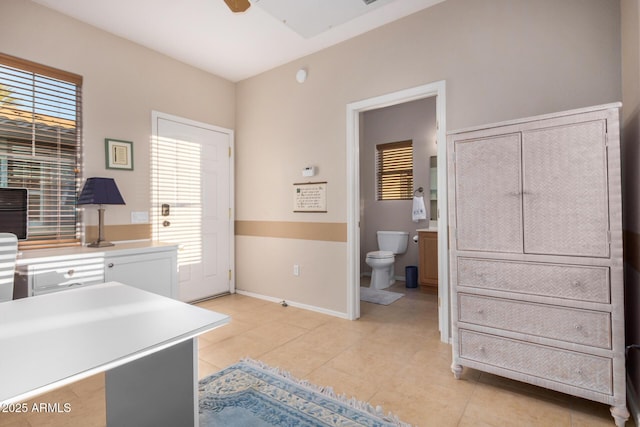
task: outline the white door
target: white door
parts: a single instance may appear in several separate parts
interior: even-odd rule
[[[152,222],[154,240],[178,244],[179,290],[179,299],[183,301],[193,301],[232,291],[232,233],[233,227],[231,211],[232,185],[231,151],[233,134],[230,130],[154,112],[153,116],[152,165]]]

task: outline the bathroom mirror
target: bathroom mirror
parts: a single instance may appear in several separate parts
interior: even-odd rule
[[[429,164],[430,164],[430,182],[429,186],[430,216],[430,220],[435,221],[438,219],[437,216],[437,156],[431,156]]]

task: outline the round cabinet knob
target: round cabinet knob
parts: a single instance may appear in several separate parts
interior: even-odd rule
[[[73,276],[75,272],[74,269],[69,269],[71,270],[68,270],[67,274],[69,277]]]
[[[166,220],[164,221],[163,222],[163,226],[166,227],[170,226],[170,221]]]
[[[110,263],[106,266],[109,268],[113,268],[114,267],[114,263]]]

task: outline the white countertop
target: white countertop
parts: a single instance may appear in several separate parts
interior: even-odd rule
[[[103,257],[110,254],[117,255],[129,255],[138,253],[142,248],[147,252],[157,250],[157,251],[172,250],[178,246],[177,244],[147,241],[139,241],[137,242],[118,243],[113,246],[100,248],[93,248],[86,246],[76,246],[59,248],[41,249],[25,250],[19,252],[16,262],[16,266],[26,265],[31,260],[37,259],[40,262],[52,261],[70,258]]]
[[[424,228],[415,230],[418,232],[437,232],[438,230],[438,228],[436,227],[431,227],[427,228]]]
[[[115,282],[92,286],[0,303],[0,404],[15,403],[89,376],[124,364],[184,341],[229,322],[229,316],[207,310]]]

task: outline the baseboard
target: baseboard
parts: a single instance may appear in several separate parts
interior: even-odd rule
[[[282,299],[268,296],[238,289],[236,288],[235,292],[241,295],[247,296],[268,301],[276,303],[281,303],[285,300],[287,305],[292,307],[299,308],[332,316],[348,320],[348,316],[347,313],[344,313],[326,309],[319,307]]]
[[[402,276],[396,275],[394,277],[396,281],[406,281],[406,276]],[[361,273],[361,277],[371,277],[371,272],[363,272],[365,273]]]
[[[628,375],[627,376],[626,388],[627,396],[627,403],[630,414],[634,421],[636,426],[640,426],[640,406],[638,405],[637,394]]]

